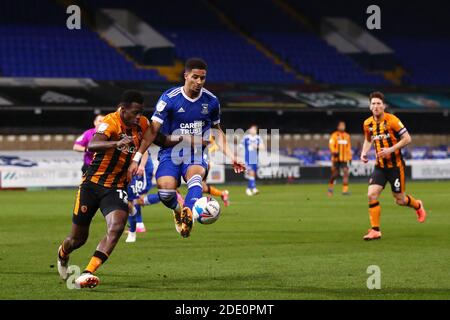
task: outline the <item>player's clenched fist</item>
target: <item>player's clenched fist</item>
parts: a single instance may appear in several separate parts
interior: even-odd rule
[[[360,158],[362,162],[363,161],[365,163],[367,163],[369,160],[367,156],[367,154],[362,153]]]

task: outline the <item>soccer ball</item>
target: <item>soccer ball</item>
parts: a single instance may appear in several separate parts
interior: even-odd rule
[[[220,206],[217,200],[213,198],[208,196],[209,197],[203,197],[197,200],[196,201],[193,208],[193,214],[195,221],[196,221],[202,224],[211,224],[218,220],[221,210]]]

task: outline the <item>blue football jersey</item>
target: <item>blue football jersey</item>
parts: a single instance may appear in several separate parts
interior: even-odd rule
[[[248,164],[257,164],[258,162],[258,154],[259,148],[262,142],[261,136],[257,135],[252,135],[248,134],[244,136],[242,143],[244,148],[245,154],[245,163]]]
[[[204,87],[197,98],[192,99],[185,94],[183,87],[176,87],[170,89],[163,93],[157,103],[155,111],[151,119],[162,124],[161,128],[161,132],[166,135],[181,135],[204,136],[205,132],[209,131],[213,125],[220,123],[220,104],[218,98]],[[170,155],[172,148],[162,147],[159,153],[159,157],[166,155]]]

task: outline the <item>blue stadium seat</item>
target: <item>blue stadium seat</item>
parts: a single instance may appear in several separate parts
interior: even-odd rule
[[[18,77],[88,77],[97,80],[166,80],[154,70],[146,70],[138,69],[123,56],[110,46],[86,26],[82,26],[81,30],[72,31],[65,28],[67,16],[63,7],[47,0],[41,1],[8,0],[0,2],[0,36],[2,40],[0,44],[0,66],[3,76]]]
[[[215,13],[207,8],[202,2],[174,0],[147,3],[143,1],[131,0],[120,0],[112,2],[107,0],[93,0],[88,3],[93,8],[109,7],[126,8],[132,11],[155,28],[176,45],[176,56],[183,60],[193,56],[200,57],[206,60],[209,66],[208,81],[216,82],[267,83],[302,83],[302,81],[295,78],[295,74],[285,72],[282,66],[277,65],[240,35],[230,30],[223,24]],[[197,22],[195,17],[202,17]]]
[[[450,40],[449,36],[450,22],[448,15],[447,4],[445,0],[439,0],[424,4],[424,2],[410,2],[406,5],[400,1],[379,0],[375,3],[382,8],[382,25],[380,30],[373,30],[372,33],[393,49],[396,58],[406,70],[407,74],[402,81],[406,84],[415,85],[450,85],[450,59]],[[339,1],[307,1],[285,0],[299,12],[306,16],[317,25],[323,17],[347,17],[361,26],[365,26],[367,17],[364,13],[371,2],[358,0],[347,0],[345,7]],[[355,79],[364,83],[372,83],[377,84],[377,80],[374,76]]]

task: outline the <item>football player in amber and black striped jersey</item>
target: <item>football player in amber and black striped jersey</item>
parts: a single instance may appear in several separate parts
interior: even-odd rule
[[[58,251],[58,271],[62,279],[67,279],[69,254],[83,245],[87,241],[91,220],[99,208],[106,220],[107,228],[107,233],[98,245],[90,261],[85,270],[75,281],[76,286],[81,288],[88,287],[95,287],[99,282],[98,277],[93,274],[109,257],[123,232],[128,216],[128,199],[126,190],[127,184],[127,170],[133,156],[140,144],[144,133],[149,127],[149,120],[143,116],[143,96],[137,91],[130,90],[124,92],[118,110],[105,116],[102,122],[97,128],[95,135],[88,145],[88,150],[95,153],[94,158],[83,177],[83,179],[78,191],[73,212],[72,229],[69,235],[62,243]]]
[[[328,195],[332,197],[333,193],[334,185],[335,181],[340,174],[340,171],[342,168],[343,176],[342,195],[349,195],[348,187],[349,175],[349,164],[352,159],[351,142],[349,133],[345,132],[346,126],[345,121],[340,121],[337,126],[337,130],[331,134],[329,142],[329,150],[330,148],[332,166],[331,167],[331,176],[329,181],[328,190]]]
[[[376,161],[375,168],[370,179],[368,191],[369,212],[371,227],[368,233],[364,236],[364,240],[371,240],[381,238],[380,225],[380,220],[381,208],[378,199],[387,182],[389,181],[393,195],[398,205],[412,207],[416,212],[417,218],[420,223],[424,222],[426,217],[426,213],[421,200],[416,200],[413,196],[405,194],[405,164],[401,153],[401,149],[411,142],[411,138],[406,128],[400,120],[395,115],[385,112],[384,95],[380,92],[374,92],[370,94],[370,109],[372,112],[372,116],[365,120],[363,127],[365,137],[360,159],[367,164],[368,160],[367,155],[372,145],[376,148]]]

